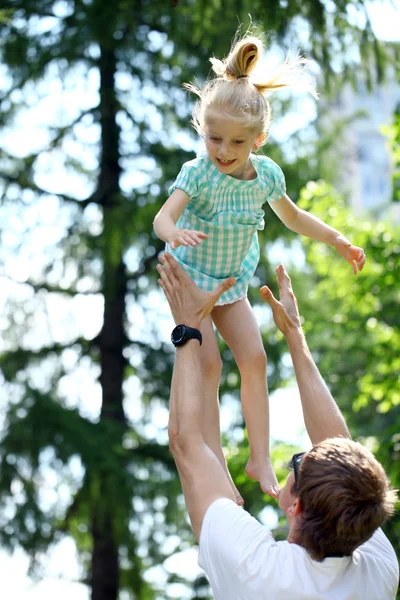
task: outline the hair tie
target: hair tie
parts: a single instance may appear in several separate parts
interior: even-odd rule
[[[247,78],[250,76],[246,75],[240,75],[236,77],[238,78],[236,79]]]

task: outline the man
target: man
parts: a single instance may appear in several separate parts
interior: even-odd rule
[[[266,285],[261,290],[261,294],[272,310],[275,323],[285,336],[292,359],[299,388],[306,427],[313,445],[309,452],[295,455],[292,460],[293,470],[279,496],[279,504],[289,520],[288,541],[276,542],[268,530],[236,504],[232,489],[220,463],[204,441],[202,405],[202,380],[199,331],[201,320],[210,313],[219,296],[236,283],[233,278],[227,280],[213,292],[202,292],[170,255],[164,253],[157,268],[160,275],[159,282],[167,298],[176,324],[172,338],[177,348],[171,391],[169,431],[170,445],[178,469],[193,530],[200,546],[199,563],[208,575],[216,600],[395,600],[399,573],[395,552],[379,526],[393,513],[396,495],[391,489],[383,468],[365,448],[350,440],[348,430],[338,407],[325,384],[308,350],[290,280],[282,264],[277,270],[280,298],[279,303]]]

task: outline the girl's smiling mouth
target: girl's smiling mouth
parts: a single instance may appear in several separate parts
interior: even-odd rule
[[[228,161],[224,161],[218,158],[216,158],[217,162],[222,166],[228,166],[232,165],[235,161],[237,159],[235,159]]]

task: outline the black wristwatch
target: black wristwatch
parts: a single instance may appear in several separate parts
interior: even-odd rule
[[[173,330],[171,334],[171,340],[175,347],[181,346],[185,344],[188,340],[193,339],[197,339],[201,346],[202,342],[202,335],[200,330],[188,326],[183,324],[178,324]]]

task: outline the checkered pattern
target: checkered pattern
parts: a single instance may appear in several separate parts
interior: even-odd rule
[[[184,164],[174,184],[169,190],[170,194],[177,188],[184,190],[191,198],[177,222],[179,228],[203,231],[209,238],[193,248],[182,246],[172,251],[167,243],[167,248],[202,290],[212,291],[221,281],[233,275],[237,280],[237,284],[221,296],[217,305],[229,304],[246,297],[249,283],[257,266],[260,254],[257,231],[264,228],[264,211],[262,206],[266,201],[271,202],[278,200],[285,194],[285,182],[283,173],[278,165],[266,156],[251,155],[251,161],[258,175],[255,180],[247,181],[239,180],[219,172],[205,154]]]

